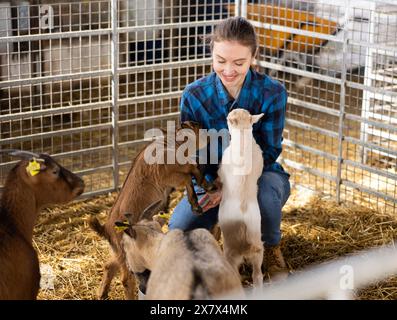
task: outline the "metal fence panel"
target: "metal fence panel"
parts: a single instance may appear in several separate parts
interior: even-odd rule
[[[293,182],[309,186],[318,191],[335,196],[338,200],[357,202],[390,212],[396,212],[397,106],[397,68],[397,8],[391,1],[308,0],[290,0],[276,1],[170,0],[48,1],[36,1],[2,2],[0,6],[0,147],[23,149],[54,154],[62,164],[83,175],[88,187],[86,195],[113,190],[124,181],[130,164],[142,142],[145,130],[155,127],[165,127],[167,120],[178,118],[179,95],[187,84],[211,71],[210,55],[202,37],[211,32],[220,20],[237,13],[246,16],[257,29],[260,45],[257,61],[258,68],[284,83],[289,93],[283,156],[281,160],[292,174]],[[15,161],[4,155],[0,155],[0,185]]]
[[[396,97],[397,25],[396,4],[391,1],[359,1],[337,0],[331,3],[325,0],[307,1],[256,1],[247,3],[247,16],[257,29],[261,46],[258,64],[262,69],[284,83],[289,93],[283,160],[293,175],[294,182],[309,186],[318,191],[335,196],[338,200],[357,202],[387,212],[396,213],[396,124],[395,101]]]
[[[187,1],[183,0],[145,1],[134,0],[88,1],[65,1],[47,0],[38,5],[36,1],[2,2],[0,6],[0,149],[15,148],[50,153],[64,165],[83,176],[87,185],[85,196],[113,190],[123,182],[131,162],[143,141],[144,131],[154,127],[165,127],[167,120],[178,118],[178,106],[180,93],[187,84],[210,71],[209,53],[201,36],[212,31],[215,24],[231,14],[226,8],[230,1],[210,0]],[[16,160],[4,155],[0,155],[0,187]]]

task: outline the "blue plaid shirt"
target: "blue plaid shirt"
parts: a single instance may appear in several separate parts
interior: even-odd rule
[[[252,114],[264,113],[264,116],[253,127],[253,134],[255,139],[262,151],[265,171],[274,171],[289,175],[284,170],[280,164],[276,161],[282,150],[282,135],[284,127],[287,98],[287,91],[279,82],[267,76],[250,69],[248,72],[242,88],[238,97],[236,100],[229,95],[218,76],[214,72],[188,85],[183,92],[180,105],[181,112],[180,117],[181,121],[194,121],[198,122],[206,129],[214,129],[219,130],[227,128],[227,116],[230,111],[236,108],[242,108],[247,110]],[[218,165],[211,164],[204,167],[204,172],[209,180],[213,180],[217,175]],[[218,150],[212,150],[208,149],[208,155],[212,152],[217,152],[219,163],[224,149],[218,147]]]

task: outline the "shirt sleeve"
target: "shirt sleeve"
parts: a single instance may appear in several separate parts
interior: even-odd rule
[[[276,161],[282,150],[282,142],[283,138],[282,135],[285,124],[285,118],[287,99],[287,92],[283,86],[281,91],[276,94],[270,103],[265,102],[262,107],[262,111],[265,115],[261,118],[257,141],[262,151],[264,162],[264,166],[267,167]]]
[[[181,100],[180,103],[180,120],[181,122],[190,121],[197,121],[195,116],[192,110],[192,102],[187,90],[184,90],[182,94]]]
[[[200,101],[191,94],[190,94],[188,90],[184,90],[181,97],[180,106],[180,122],[189,121],[193,121],[201,123],[199,113],[201,105]],[[200,166],[202,170],[207,181],[212,182],[216,179],[218,166],[209,164],[209,147],[207,150],[207,159],[205,159],[205,164]]]

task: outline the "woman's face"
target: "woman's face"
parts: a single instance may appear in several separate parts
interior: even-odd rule
[[[212,54],[213,64],[213,69],[218,76],[229,93],[233,95],[236,91],[240,89],[243,83],[251,64],[253,63],[254,57],[251,52],[251,48],[243,45],[235,41],[222,41],[218,42],[214,42]]]

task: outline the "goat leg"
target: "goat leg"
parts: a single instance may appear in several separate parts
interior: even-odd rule
[[[186,188],[188,200],[191,205],[193,213],[197,215],[201,215],[203,214],[203,210],[202,209],[198,203],[198,199],[195,191],[193,183],[190,178],[189,180],[190,180],[188,184],[186,184]]]
[[[257,247],[248,259],[252,265],[253,270],[252,274],[252,278],[253,282],[255,288],[261,290],[263,286],[263,274],[261,268],[263,260],[263,246],[259,246],[261,247]]]
[[[107,299],[110,286],[110,284],[112,280],[119,270],[119,264],[116,258],[112,257],[111,260],[108,261],[104,267],[104,271],[102,281],[100,287],[98,291],[98,298],[101,299]]]
[[[218,188],[216,188],[215,184],[212,183],[207,181],[202,173],[197,167],[193,166],[192,169],[192,174],[195,178],[197,182],[197,184],[203,188],[204,188],[204,190],[208,192],[210,191],[214,191]]]
[[[137,299],[136,290],[136,280],[134,275],[130,272],[125,263],[121,266],[121,269],[122,277],[121,281],[124,288],[125,295],[128,300],[135,300]]]

